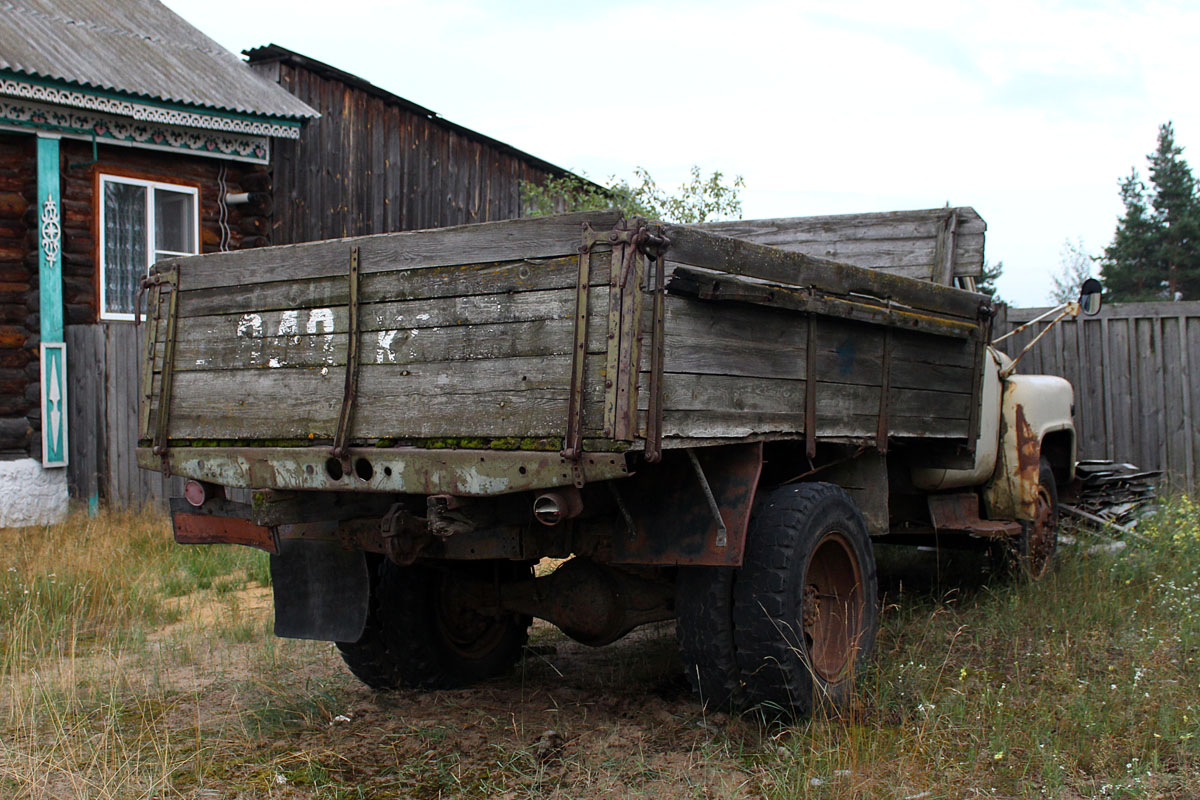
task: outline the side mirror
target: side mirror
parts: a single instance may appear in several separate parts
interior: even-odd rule
[[[1083,313],[1088,316],[1092,316],[1096,314],[1100,311],[1102,303],[1102,286],[1099,280],[1093,278],[1089,278],[1082,283],[1079,304]]]

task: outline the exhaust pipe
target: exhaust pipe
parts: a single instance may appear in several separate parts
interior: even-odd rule
[[[583,510],[582,497],[577,487],[570,487],[541,494],[534,500],[533,509],[533,514],[536,520],[547,526],[554,526],[566,519],[577,517]]]

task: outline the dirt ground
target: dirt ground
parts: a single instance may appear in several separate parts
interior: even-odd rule
[[[611,645],[595,649],[572,641],[547,623],[535,621],[524,659],[510,674],[467,689],[435,692],[376,692],[350,676],[332,644],[277,641],[282,651],[293,650],[291,671],[253,692],[256,647],[249,643],[242,658],[227,652],[205,663],[172,670],[171,692],[195,698],[178,704],[176,727],[193,726],[205,731],[227,730],[233,717],[271,720],[259,734],[247,736],[244,756],[233,750],[223,759],[222,774],[200,778],[189,796],[205,798],[228,797],[639,797],[672,798],[760,796],[742,764],[764,741],[756,723],[703,712],[679,670],[673,622],[646,626]],[[210,604],[185,604],[183,619],[147,637],[164,647],[211,625],[225,623]],[[240,593],[224,607],[269,627],[272,614],[269,591],[257,587]],[[294,689],[295,698],[270,698]]]

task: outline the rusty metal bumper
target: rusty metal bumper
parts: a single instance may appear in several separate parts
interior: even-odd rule
[[[140,467],[209,482],[223,486],[262,489],[348,491],[474,496],[481,497],[574,484],[573,469],[577,464],[585,481],[590,482],[626,477],[630,474],[624,454],[584,452],[576,462],[554,452],[471,450],[438,450],[414,448],[350,448],[342,459],[332,457],[327,447],[274,447],[248,448],[226,447],[177,447],[157,456],[150,448],[138,447],[136,456]]]

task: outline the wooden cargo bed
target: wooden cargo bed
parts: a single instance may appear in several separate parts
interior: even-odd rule
[[[942,439],[970,449],[978,423],[978,379],[992,308],[983,296],[752,244],[688,228],[625,220],[616,212],[594,212],[192,257],[157,264],[148,296],[148,342],[140,436],[144,466],[168,449],[202,446],[397,446],[606,451],[680,446],[759,438]]]

